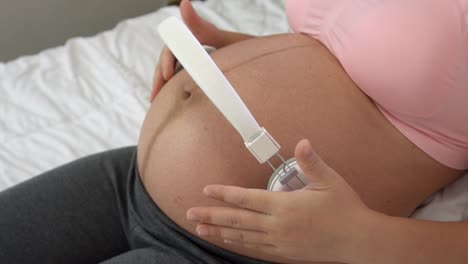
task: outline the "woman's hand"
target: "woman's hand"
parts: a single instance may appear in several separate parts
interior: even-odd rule
[[[201,44],[210,46],[216,48],[220,48],[233,43],[247,39],[252,37],[252,36],[245,34],[233,32],[225,31],[219,29],[199,16],[196,12],[189,0],[183,0],[180,5],[181,16],[184,22]],[[150,100],[152,102],[166,82],[170,80],[174,76],[176,60],[174,56],[166,45],[161,52],[159,63],[155,71],[153,83],[153,88]]]
[[[219,46],[219,39],[220,30],[199,16],[194,9],[190,1],[185,0],[180,3],[180,8],[182,19],[201,44],[217,47]],[[161,52],[159,63],[154,74],[153,88],[150,101],[153,101],[156,96],[166,82],[173,77],[175,70],[175,64],[176,60],[174,56],[166,45]]]
[[[236,207],[200,207],[192,208],[187,211],[187,219],[199,222],[196,231],[201,236],[220,238],[226,242],[249,248],[254,248],[269,254],[304,261],[333,261],[346,262],[353,249],[366,233],[364,231],[374,219],[375,213],[365,206],[358,196],[342,177],[326,164],[321,159],[312,149],[308,140],[303,140],[296,146],[295,155],[297,160],[305,175],[310,178],[310,183],[302,189],[290,192],[273,192],[257,189],[247,189],[231,186],[211,185],[204,188],[204,194],[212,198],[234,205]]]

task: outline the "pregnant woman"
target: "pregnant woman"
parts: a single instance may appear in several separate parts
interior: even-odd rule
[[[228,204],[208,198],[201,192],[206,185],[219,184],[264,189],[271,173],[269,168],[258,163],[245,148],[239,136],[183,69],[174,75],[174,61],[166,49],[155,77],[155,97],[147,114],[137,148],[131,147],[90,156],[58,168],[0,193],[0,263],[263,263],[267,262],[306,263],[254,249],[228,244],[217,238],[201,238],[196,235],[196,223],[186,220],[186,211],[193,207],[210,205],[223,206]],[[283,146],[282,154],[291,158],[294,154],[294,147],[300,139],[307,138],[325,161],[345,179],[369,208],[392,216],[407,216],[427,197],[459,177],[467,164],[467,127],[457,122],[448,122],[429,130],[440,136],[432,145],[428,143],[433,134],[415,134],[418,130],[403,125],[410,124],[422,129],[431,118],[460,108],[453,96],[466,98],[467,92],[455,82],[448,92],[443,91],[437,94],[442,101],[420,100],[416,106],[399,99],[387,100],[389,94],[399,96],[399,89],[388,93],[384,84],[412,86],[410,76],[394,76],[381,82],[379,64],[365,72],[352,57],[347,61],[355,71],[350,75],[357,76],[357,80],[352,79],[338,59],[346,47],[332,49],[323,45],[326,41],[320,41],[301,34],[288,34],[258,38],[218,30],[198,17],[187,0],[181,6],[183,18],[202,42],[219,48],[212,57],[256,117]],[[439,80],[430,70],[416,73],[424,83],[424,75]],[[414,65],[407,61],[395,71],[404,73]],[[422,122],[398,123],[403,116]],[[425,95],[425,90],[415,90],[411,96]],[[367,54],[363,59],[371,60],[376,54]],[[460,137],[452,138],[452,131],[460,132]],[[309,1],[319,3],[348,1]],[[467,115],[466,111],[458,113],[458,117]],[[435,50],[447,47],[436,45]],[[367,74],[372,77],[368,83]]]

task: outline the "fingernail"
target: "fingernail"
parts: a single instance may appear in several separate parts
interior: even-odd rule
[[[305,140],[306,142],[305,146],[303,148],[303,154],[308,157],[309,157],[313,156],[313,152],[314,153],[311,145],[309,141],[307,140]]]
[[[228,244],[232,244],[233,242],[233,241],[228,239],[224,239],[224,243]]]
[[[205,227],[198,227],[197,230],[197,234],[200,236],[208,236],[208,229]]]
[[[207,196],[211,196],[212,194],[212,192],[209,187],[205,187],[203,190],[203,193]]]
[[[187,213],[187,219],[190,221],[197,221],[198,219],[197,215],[190,211]]]

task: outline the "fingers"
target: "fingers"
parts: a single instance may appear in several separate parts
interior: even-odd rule
[[[162,51],[160,57],[159,63],[155,71],[153,82],[153,87],[150,99],[151,103],[157,95],[168,80],[174,76],[175,66],[175,60],[176,60],[174,56],[167,46],[165,46]]]
[[[336,172],[327,165],[313,149],[309,141],[304,139],[299,142],[296,147],[295,151],[295,155],[298,163],[300,167],[303,171],[305,176],[309,178],[310,182],[311,183],[307,186],[313,189],[319,190],[328,189],[330,186],[330,181],[336,177]]]
[[[164,86],[165,82],[162,75],[161,65],[158,65],[156,68],[153,81],[153,87],[152,92],[150,98],[150,102],[152,102],[159,92],[163,86]]]
[[[267,214],[271,214],[273,209],[272,206],[275,202],[279,195],[274,195],[270,192],[265,190],[257,189],[247,189],[239,187],[233,186],[214,185],[210,185],[205,187],[203,191],[205,195],[214,199],[226,202],[239,207],[263,213]]]
[[[225,238],[224,243],[236,246],[245,248],[252,249],[258,252],[261,251],[271,255],[278,255],[278,247],[274,245],[270,244],[263,244],[249,243],[232,240],[226,239]]]
[[[183,21],[190,27],[195,26],[199,24],[201,19],[193,7],[190,1],[188,0],[183,0],[180,4],[180,10]]]
[[[218,29],[214,26],[199,16],[189,0],[185,0],[181,2],[180,7],[182,17],[185,23],[196,37],[200,43],[216,47],[218,47]],[[161,52],[160,59],[155,75],[153,83],[153,90],[151,94],[151,101],[153,101],[165,83],[173,77],[175,73],[176,58],[166,45]]]
[[[269,215],[253,211],[235,208],[225,207],[195,207],[187,210],[187,219],[191,221],[195,221],[208,224],[227,227],[238,228],[249,230],[260,231],[267,231],[268,225]]]
[[[183,0],[180,5],[180,9],[182,18],[185,23],[201,44],[212,46],[219,49],[221,41],[218,28],[201,17],[200,17],[189,0]]]
[[[269,245],[269,238],[267,233],[263,232],[223,227],[214,226],[212,225],[201,224],[197,226],[196,231],[197,235],[204,237],[208,237],[212,238],[221,239],[227,241],[227,243],[234,243],[234,242],[242,244],[258,244]]]
[[[161,63],[162,74],[163,78],[166,82],[173,77],[174,73],[175,63],[175,57],[167,46],[165,46],[162,51],[160,59]]]

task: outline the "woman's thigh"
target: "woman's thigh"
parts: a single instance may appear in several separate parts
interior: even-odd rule
[[[133,155],[136,151],[134,147],[129,147],[101,153],[86,157],[49,171],[0,193],[0,263],[96,263],[129,250],[122,226],[118,205],[124,194],[124,186]]]

